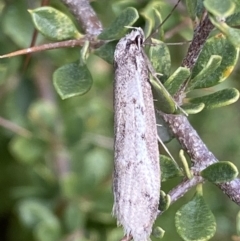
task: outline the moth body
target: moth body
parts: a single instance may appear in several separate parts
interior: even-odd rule
[[[114,85],[114,130],[115,134],[114,149],[114,163],[113,186],[114,198],[113,215],[118,219],[118,224],[123,226],[125,234],[133,236],[134,241],[147,241],[151,233],[153,224],[157,216],[160,193],[160,175],[157,129],[151,87],[149,83],[149,73],[146,61],[143,52],[142,44],[144,40],[144,35],[142,29],[137,28],[120,40],[116,47],[114,55],[115,78]]]

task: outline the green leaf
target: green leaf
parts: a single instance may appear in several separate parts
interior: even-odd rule
[[[164,84],[165,88],[167,89],[170,94],[170,95],[174,95],[180,88],[184,81],[186,81],[190,75],[190,70],[187,68],[183,67],[179,67],[166,81]]]
[[[189,99],[189,102],[192,103],[197,104],[204,103],[206,109],[211,109],[226,106],[231,104],[235,102],[239,99],[239,92],[237,89],[233,88],[228,88],[230,89],[224,89],[216,92],[212,94],[199,97],[195,98]]]
[[[170,114],[175,112],[176,110],[176,105],[173,99],[166,90],[166,89],[159,84],[156,80],[151,77],[150,78],[150,83],[152,87],[153,96],[155,101],[154,100],[154,104],[157,110],[161,110],[162,112]]]
[[[68,16],[61,12],[51,7],[41,7],[33,10],[29,10],[30,13],[35,26],[42,34],[50,39],[59,41],[62,40],[73,38],[78,39],[82,37],[82,36],[78,31],[72,21]]]
[[[171,59],[170,55],[169,50],[165,43],[161,41],[154,39],[152,39],[153,46],[150,47],[149,52],[149,57],[151,61],[153,67],[156,72],[157,73],[161,74],[161,77],[160,78],[162,82],[166,82],[165,81],[168,77],[170,73],[171,63]]]
[[[54,226],[58,229],[59,228],[59,224],[58,220],[49,208],[46,207],[46,205],[37,200],[27,199],[23,201],[21,201],[18,205],[18,211],[19,217],[24,225],[29,228],[31,228],[35,227],[38,223],[43,222],[49,223],[47,225]]]
[[[29,14],[26,14],[27,2],[26,4],[22,4],[24,3],[20,1],[15,1],[14,4],[4,6],[6,7],[2,13],[3,13],[1,21],[2,26],[1,29],[6,35],[10,37],[10,39],[20,47],[25,48],[29,47],[29,39],[31,39],[34,29],[34,27],[31,21],[31,18]]]
[[[83,225],[85,220],[84,217],[85,216],[83,212],[80,209],[78,204],[76,203],[69,203],[67,207],[65,208],[64,213],[64,221],[65,225],[67,228],[69,233],[73,232],[77,230]]]
[[[226,21],[225,21],[227,25],[232,26],[236,26],[240,24],[240,12],[237,12],[227,18]]]
[[[238,170],[236,166],[232,163],[227,161],[220,161],[222,162],[215,163],[209,166],[201,172],[201,176],[208,180],[209,181],[214,183],[218,183],[227,182],[231,181],[236,178],[238,174]]]
[[[141,12],[141,14],[145,20],[145,24],[144,31],[146,38],[154,31],[158,28],[162,21],[161,13],[160,13],[162,5],[163,5],[161,2],[157,1],[149,1],[149,2]],[[163,32],[163,28],[160,28],[159,31],[158,36],[159,36],[161,40],[164,35]]]
[[[222,57],[217,55],[212,55],[204,68],[190,81],[188,86],[188,90],[194,89],[195,86],[202,86],[206,84],[207,77],[212,75],[216,69],[220,66],[222,59]]]
[[[31,138],[28,139],[20,136],[16,136],[11,142],[10,145],[10,149],[12,154],[20,161],[26,164],[32,164],[38,160],[39,160],[42,158],[42,154],[44,150],[41,142]]]
[[[98,56],[110,64],[113,64],[114,60],[114,53],[117,42],[116,41],[112,41],[112,42],[107,43],[102,46],[94,51],[94,54]]]
[[[219,0],[204,0],[203,3],[205,7],[209,12],[215,16],[220,17],[224,17],[224,18],[229,16],[233,13],[235,9],[235,5],[233,1],[231,0],[225,0],[220,3],[222,4],[219,4]]]
[[[138,13],[136,9],[132,7],[129,7],[123,11],[122,12],[114,21],[110,26],[109,28],[104,29],[100,35],[99,34],[98,38],[104,40],[119,39],[125,35],[128,30],[126,27],[127,26],[131,26],[136,22],[139,17]]]
[[[194,22],[196,17],[200,17],[201,16],[203,11],[204,11],[203,2],[202,0],[185,0],[185,3],[190,16]]]
[[[183,176],[183,174],[182,172],[175,162],[170,158],[166,156],[162,155],[160,157],[161,177],[161,181],[163,182],[175,177],[179,176]]]
[[[111,3],[111,7],[113,11],[117,16],[121,14],[121,12],[125,10],[126,8],[131,7],[137,8],[139,7],[139,3],[138,3],[134,0],[123,0],[119,1],[114,1]]]
[[[55,241],[61,239],[61,235],[60,226],[58,223],[51,223],[48,221],[39,223],[34,230],[34,237],[39,241]]]
[[[160,227],[155,227],[152,232],[152,235],[157,238],[160,239],[162,239],[164,237],[165,231]]]
[[[222,57],[222,60],[220,65],[211,75],[207,76],[203,82],[202,81],[196,85],[195,83],[194,89],[195,88],[204,88],[216,85],[221,82],[225,80],[231,73],[233,69],[236,64],[238,57],[239,50],[229,42],[223,34],[217,34],[207,40],[201,52],[196,64],[193,69],[192,76],[192,78],[195,78],[209,63],[209,59],[210,59],[212,55],[217,55]]]
[[[187,114],[196,114],[200,112],[204,109],[205,105],[204,103],[187,103],[185,104],[184,104],[181,106]]]
[[[64,176],[61,180],[60,185],[61,190],[61,194],[68,199],[70,199],[74,198],[78,195],[79,191],[79,181],[78,176],[74,173],[69,173],[65,175]]]
[[[239,48],[240,46],[240,31],[239,29],[231,28],[230,27],[226,29],[225,33],[228,39],[235,47]]]
[[[237,48],[239,48],[240,46],[240,30],[238,29],[229,27],[226,23],[217,21],[217,20],[212,17],[210,17],[211,22],[222,32],[226,35],[227,39]]]
[[[100,148],[95,148],[86,154],[84,160],[82,160],[82,163],[84,167],[85,172],[81,175],[82,184],[86,189],[86,191],[88,191],[92,188],[93,188],[107,178],[108,178],[109,173],[111,170],[111,165],[110,158],[108,158],[108,152],[105,151]],[[98,163],[98,165],[96,168],[96,163]]]
[[[38,125],[36,126],[41,127],[41,130],[45,129],[52,130],[56,126],[56,122],[58,117],[57,114],[57,110],[55,106],[52,102],[45,100],[38,100],[31,105],[28,112],[28,116],[31,121],[33,125]]]
[[[215,219],[211,211],[200,194],[196,193],[192,200],[180,208],[177,212],[175,218],[175,223],[178,233],[184,241],[206,241],[214,236],[216,230],[216,226]]]
[[[92,85],[92,77],[86,65],[82,65],[82,66],[77,63],[71,63],[63,66],[59,68],[54,72],[53,77],[53,83],[56,90],[61,97],[63,99],[64,99],[79,95],[82,95],[89,91]]]
[[[171,199],[170,195],[167,194],[167,196],[161,189],[160,193],[160,197],[159,210],[163,212],[164,211],[166,211],[169,207],[171,203]]]

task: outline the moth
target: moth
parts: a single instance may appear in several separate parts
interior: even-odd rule
[[[159,155],[157,129],[152,93],[149,81],[149,68],[143,48],[144,34],[142,28],[135,28],[132,32],[128,34],[119,41],[116,47],[114,55],[114,67],[115,71],[114,90],[114,163],[113,186],[114,197],[113,214],[117,219],[119,225],[123,226],[125,235],[131,235],[135,241],[147,241],[151,233],[153,224],[157,216],[160,194],[160,176]]]

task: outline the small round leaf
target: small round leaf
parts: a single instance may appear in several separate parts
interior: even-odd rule
[[[116,41],[112,41],[103,45],[99,48],[94,51],[94,54],[98,56],[110,64],[113,64],[114,60],[114,53],[116,46]]]
[[[126,26],[132,26],[136,21],[139,17],[138,13],[136,9],[132,7],[129,7],[123,11],[114,21],[110,26],[109,28],[104,29],[100,35],[99,34],[98,38],[104,40],[115,39],[119,39],[123,36],[124,36],[128,29],[127,30]]]
[[[238,174],[238,170],[236,166],[232,163],[227,161],[223,161],[221,162],[215,163],[209,166],[201,172],[201,176],[208,180],[209,181],[214,183],[218,183],[227,182],[231,181],[236,178]]]
[[[43,145],[40,141],[32,138],[25,138],[20,136],[16,136],[10,143],[10,148],[12,155],[16,157],[16,159],[17,159],[25,164],[32,164],[42,158],[42,154],[44,150],[44,146]]]
[[[169,50],[165,43],[156,39],[152,39],[152,42],[154,45],[150,47],[149,52],[149,58],[150,58],[154,69],[157,73],[161,74],[161,77],[160,78],[163,83],[166,80],[170,73],[171,63],[171,59]],[[162,56],[161,57],[161,58],[158,57]]]
[[[145,25],[144,30],[145,36],[147,37],[157,28],[159,28],[160,23],[161,25],[162,19],[161,12],[163,3],[162,3],[159,1],[149,1],[149,2],[144,8],[141,12],[141,14],[143,17],[145,21]],[[155,33],[155,37],[157,38],[160,37],[161,40],[164,35],[163,30],[163,28],[161,28],[158,30],[157,37]]]
[[[231,0],[225,0],[220,3],[222,4],[219,4],[219,0],[206,0],[203,2],[206,9],[211,13],[216,16],[222,17],[226,17],[231,15],[234,12],[235,6],[234,2]]]
[[[170,158],[166,156],[162,155],[161,155],[160,159],[161,159],[160,163],[161,169],[161,178],[162,182],[166,181],[174,177],[181,176],[183,176],[183,174],[182,172],[175,162]]]
[[[72,21],[68,16],[61,12],[51,7],[41,7],[33,10],[29,10],[30,13],[32,17],[35,27],[45,36],[53,40],[59,40],[57,41],[73,38],[78,39],[82,36],[78,31]]]
[[[192,200],[180,208],[177,212],[175,218],[175,223],[178,233],[184,241],[206,241],[210,239],[215,234],[216,228],[216,224],[214,216],[201,195],[197,193]]]
[[[91,88],[92,84],[92,77],[89,71],[86,66],[87,65],[80,65],[77,63],[71,63],[63,66],[56,70],[53,75],[53,82],[56,90],[63,100],[64,99],[69,98],[74,96],[81,95],[85,94]]]

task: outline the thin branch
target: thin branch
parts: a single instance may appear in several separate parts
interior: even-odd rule
[[[164,38],[165,40],[170,38],[175,35],[175,34],[180,32],[184,29],[189,25],[190,25],[190,19],[186,17],[186,18],[173,28],[168,31],[164,34]]]
[[[180,143],[182,147],[189,155],[193,163],[192,170],[196,176],[200,171],[204,169],[208,166],[218,161],[216,157],[211,153],[191,125],[186,117],[181,115],[170,115],[164,114],[163,117],[166,122]],[[195,30],[193,40],[188,50],[187,54],[182,63],[182,65],[192,69],[202,49],[203,45],[207,39],[211,31],[214,27],[206,14],[204,18],[200,24]],[[217,185],[232,201],[239,205],[240,205],[240,179],[235,179],[233,181]],[[186,187],[182,184],[181,184],[175,188],[171,194],[173,199],[174,200],[179,197],[185,193],[184,189],[189,190],[190,186]],[[178,103],[182,103],[183,94],[185,89],[184,85],[178,94]],[[189,184],[190,180],[184,184]]]
[[[177,0],[177,3],[175,3],[174,7],[173,7],[165,19],[161,22],[159,26],[158,25],[154,32],[150,34],[145,40],[146,41],[157,33],[160,27],[164,24],[165,24],[165,23],[171,16],[173,12],[174,12],[181,0]]]
[[[199,172],[206,168],[208,166],[218,161],[214,155],[209,151],[195,130],[191,125],[188,120],[186,116],[180,115],[172,115],[164,114],[163,117],[166,122],[175,136],[178,137],[178,141],[179,141],[183,149],[187,152],[190,157],[193,164],[193,167],[195,172]]]
[[[37,29],[34,29],[34,30],[30,46],[31,47],[35,46],[36,41],[37,39],[38,33]],[[25,59],[23,66],[23,71],[25,71],[26,70],[31,58],[31,53],[28,53]],[[41,5],[42,6],[46,6],[48,5],[50,0],[42,0]]]
[[[200,176],[194,176],[193,178],[185,180],[177,186],[171,190],[168,194],[171,198],[171,204],[172,204],[180,198],[186,193],[193,187],[200,183],[204,182],[204,179]]]
[[[194,31],[194,36],[191,45],[190,45],[186,56],[183,60],[182,62],[182,66],[187,67],[190,69],[192,69],[195,64],[198,57],[202,49],[202,47],[208,37],[214,26],[211,22],[208,17],[208,15],[205,16],[205,17],[200,23]]]
[[[80,25],[85,31],[87,34],[95,36],[100,34],[102,30],[102,25],[93,9],[90,5],[88,0],[62,0],[69,8],[74,15],[78,21]]]
[[[0,118],[0,126],[1,126],[21,136],[23,136],[27,138],[30,138],[32,135],[32,133],[28,130],[22,127],[21,127],[14,123],[8,120],[1,117]]]
[[[73,40],[68,40],[59,42],[49,43],[38,46],[31,47],[26,49],[19,50],[8,54],[2,55],[1,54],[0,59],[3,58],[12,57],[16,56],[21,55],[38,52],[48,50],[60,48],[67,48],[71,47],[71,48],[79,46],[83,46],[84,44],[87,40],[87,38],[81,38],[83,39]],[[93,48],[96,48],[100,46],[105,42],[101,41],[94,41],[94,40],[90,42],[90,46]]]
[[[218,159],[214,156],[212,152],[209,151],[197,133],[193,128],[186,117],[182,115],[174,115],[164,114],[163,117],[173,133],[180,143],[183,149],[187,152],[191,159],[193,165],[191,169],[196,178],[198,176],[200,171],[201,171],[211,164],[218,162]],[[216,184],[232,201],[239,205],[240,205],[240,179],[236,177],[233,181],[220,184]],[[186,185],[190,185],[191,181],[190,179],[185,185],[181,184],[177,187],[175,189],[172,194],[174,200],[179,197],[185,193],[184,188],[188,189]],[[177,196],[176,193],[180,193]]]
[[[191,188],[196,186],[197,184],[205,182],[204,181],[204,179],[200,176],[194,176],[193,178],[185,180],[170,191],[168,194],[171,198],[171,205],[186,194]],[[159,216],[164,213],[163,212],[163,211],[159,210],[159,212],[158,216]]]

